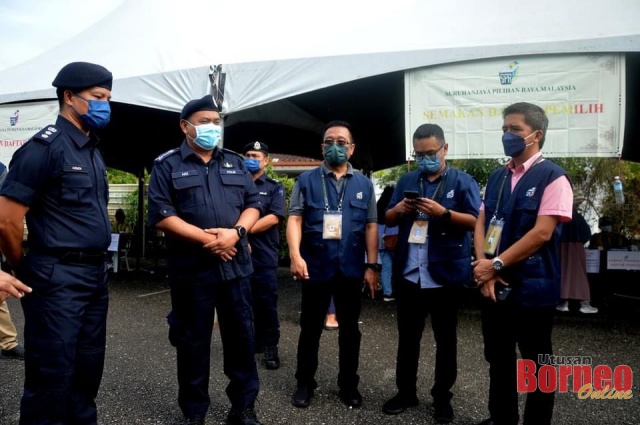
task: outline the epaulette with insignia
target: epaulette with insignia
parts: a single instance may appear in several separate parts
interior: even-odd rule
[[[157,157],[154,161],[155,162],[160,162],[164,160],[167,157],[171,155],[180,151],[180,148],[178,147],[176,148],[175,148],[163,153]]]
[[[272,182],[276,183],[280,183],[279,180],[273,178],[268,176],[266,176],[266,179]]]
[[[33,136],[33,139],[49,144],[58,137],[59,134],[61,134],[61,130],[54,125],[49,125],[40,130],[37,134]]]
[[[222,151],[226,153],[230,153],[232,154],[240,157],[243,158],[243,156],[239,153],[230,149],[226,148],[223,148]]]

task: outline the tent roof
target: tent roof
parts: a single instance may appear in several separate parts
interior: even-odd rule
[[[640,3],[636,0],[613,0],[609,2],[540,0],[526,11],[498,0],[434,2],[414,0],[397,0],[392,4],[378,0],[368,2],[327,0],[314,7],[305,2],[278,0],[266,2],[195,0],[124,0],[122,4],[88,29],[56,47],[19,65],[0,71],[0,104],[56,97],[51,82],[58,70],[68,62],[79,60],[102,64],[114,73],[113,97],[114,117],[105,134],[105,147],[130,146],[132,140],[141,141],[153,156],[178,143],[177,113],[188,100],[210,93],[209,68],[220,64],[226,77],[224,110],[228,119],[224,142],[237,149],[250,138],[261,137],[278,151],[316,157],[318,130],[328,119],[347,119],[364,136],[354,156],[362,158],[363,169],[381,169],[404,161],[403,70],[447,63],[494,57],[555,53],[640,52]],[[159,142],[147,142],[150,133],[133,130],[138,124],[155,125]],[[394,152],[372,152],[371,143],[393,143],[403,147]],[[119,161],[135,161],[135,156],[123,157],[121,150],[106,154]],[[131,172],[129,164],[117,166]],[[150,161],[148,153],[143,162],[148,166]]]
[[[571,52],[640,51],[640,3],[636,0],[614,0],[607,2],[568,0],[563,2],[540,0],[525,13],[498,0],[435,2],[396,0],[393,7],[379,0],[367,2],[328,0],[310,10],[308,4],[281,0],[266,2],[191,0],[124,0],[122,4],[91,27],[50,51],[0,73],[0,103],[54,97],[51,82],[59,69],[70,61],[79,60],[100,63],[112,71],[115,77],[113,101],[179,112],[187,101],[209,91],[208,73],[211,65],[223,64],[227,77],[227,112],[233,112],[305,92],[373,75],[436,64],[499,56]]]

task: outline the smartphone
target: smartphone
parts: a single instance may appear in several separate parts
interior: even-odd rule
[[[501,283],[497,281],[494,287],[494,291],[496,298],[497,301],[505,301],[507,298],[512,289],[512,288]]]
[[[417,191],[411,190],[405,190],[404,193],[404,197],[408,199],[416,199],[419,197],[419,193]]]

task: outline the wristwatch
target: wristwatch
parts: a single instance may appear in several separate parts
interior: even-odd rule
[[[365,266],[365,268],[371,269],[377,272],[380,272],[381,270],[381,265],[377,263],[366,263]]]
[[[247,229],[246,231],[245,227],[239,225],[234,227],[234,230],[235,228],[240,239],[244,238],[247,234]]]
[[[504,268],[504,264],[503,262],[499,257],[495,257],[493,260],[492,265],[493,269],[498,272],[502,270]]]
[[[451,219],[451,211],[449,209],[445,209],[445,210],[441,216],[442,219],[448,221],[452,220]]]

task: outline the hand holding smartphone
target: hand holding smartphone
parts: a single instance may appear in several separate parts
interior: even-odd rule
[[[505,301],[507,298],[512,289],[511,287],[507,286],[500,282],[496,282],[494,287],[494,291],[496,298],[497,301]]]
[[[419,198],[419,194],[417,191],[411,190],[405,190],[404,193],[404,197],[407,199],[414,200],[418,198]]]

